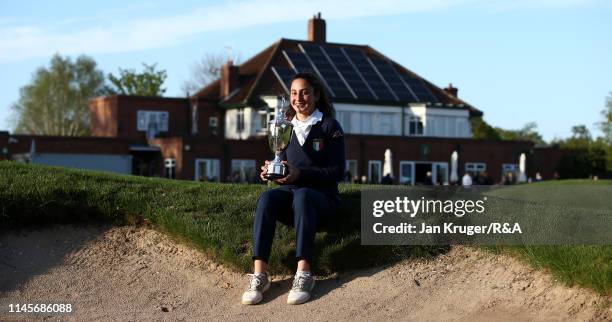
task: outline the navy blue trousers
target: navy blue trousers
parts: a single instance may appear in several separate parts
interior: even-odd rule
[[[267,263],[269,259],[277,221],[294,227],[296,235],[296,258],[311,261],[313,253],[313,248],[317,225],[330,220],[334,218],[337,210],[337,202],[322,192],[312,188],[289,186],[284,186],[262,192],[258,200],[253,227],[253,259],[261,259]]]

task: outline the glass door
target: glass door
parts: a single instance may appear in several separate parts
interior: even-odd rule
[[[400,161],[400,168],[399,183],[402,184],[409,185],[413,185],[414,183],[414,162],[408,161]]]
[[[382,162],[377,160],[375,161],[369,161],[368,164],[368,183],[373,184],[379,184],[381,181],[381,166]]]
[[[433,165],[432,175],[434,179],[434,184],[439,185],[448,185],[449,183],[448,179],[449,177],[448,163],[444,162],[435,162]]]

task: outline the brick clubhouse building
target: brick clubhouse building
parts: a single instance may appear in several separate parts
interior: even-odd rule
[[[558,158],[554,151],[535,149],[532,142],[480,140],[472,138],[470,118],[482,116],[483,112],[458,98],[458,90],[451,85],[443,90],[369,46],[326,42],[326,22],[318,15],[309,20],[307,40],[280,39],[240,65],[233,65],[231,61],[222,66],[221,77],[187,98],[112,96],[93,98],[90,103],[91,137],[63,137],[15,135],[0,131],[0,158],[29,162],[94,169],[129,174],[193,180],[257,182],[259,165],[272,156],[267,145],[265,124],[272,118],[279,96],[289,94],[289,79],[297,72],[311,71],[321,78],[335,107],[336,117],[344,129],[347,147],[347,168],[352,177],[366,177],[369,183],[381,182],[386,150],[391,151],[392,174],[396,183],[407,184],[426,183],[428,171],[436,183],[443,184],[450,182],[451,155],[457,151],[459,179],[465,172],[476,173],[486,171],[497,182],[507,172],[518,172],[519,155],[526,154],[528,175],[540,172],[544,178],[552,178]]]

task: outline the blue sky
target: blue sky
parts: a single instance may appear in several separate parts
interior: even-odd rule
[[[612,89],[612,4],[603,0],[512,0],[348,1],[303,1],[299,3],[284,1],[182,1],[178,4],[167,1],[108,1],[93,3],[82,1],[0,1],[0,130],[12,130],[9,107],[19,99],[19,89],[28,83],[36,69],[47,64],[54,53],[75,57],[82,53],[93,57],[105,73],[116,73],[119,67],[140,69],[142,63],[157,63],[160,68],[168,71],[166,96],[182,96],[181,85],[190,78],[190,67],[207,53],[225,53],[228,46],[245,60],[280,38],[305,39],[307,18],[320,11],[327,22],[327,40],[334,42],[367,44],[442,88],[450,82],[459,89],[459,97],[482,110],[486,121],[495,126],[516,129],[533,120],[546,140],[569,136],[572,125],[585,124],[595,136],[601,134],[593,124],[601,119],[599,112]]]

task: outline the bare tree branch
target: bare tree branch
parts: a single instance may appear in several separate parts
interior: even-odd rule
[[[222,65],[229,60],[232,60],[234,64],[239,65],[241,60],[239,54],[234,57],[230,54],[218,53],[207,53],[199,60],[192,64],[191,69],[191,77],[189,80],[185,81],[181,88],[184,93],[188,94],[192,94],[209,84],[210,82],[214,81],[220,77],[221,69]]]

